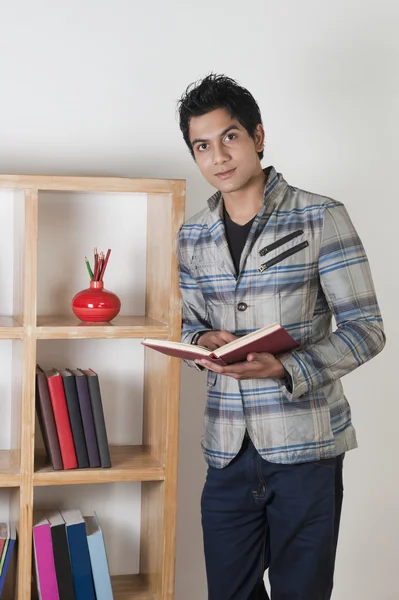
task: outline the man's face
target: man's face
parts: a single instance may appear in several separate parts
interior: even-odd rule
[[[230,193],[244,188],[251,179],[260,173],[261,167],[257,152],[261,151],[263,147],[264,137],[263,127],[259,124],[256,129],[255,140],[249,135],[245,128],[224,109],[217,109],[204,115],[197,117],[192,117],[190,121],[189,134],[196,162],[204,178],[213,186],[223,193]]]

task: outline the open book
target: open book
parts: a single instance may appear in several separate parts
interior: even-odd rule
[[[228,343],[213,351],[210,350],[205,347],[183,343],[164,340],[150,339],[143,340],[142,344],[167,355],[188,360],[194,360],[204,358],[213,362],[224,366],[232,363],[245,361],[249,353],[256,352],[266,352],[276,355],[294,349],[299,345],[283,327],[276,322],[270,325],[257,330]]]

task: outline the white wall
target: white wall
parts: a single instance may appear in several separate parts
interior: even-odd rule
[[[386,350],[372,362],[344,379],[361,447],[347,456],[345,471],[346,496],[336,575],[335,600],[393,600],[397,598],[396,565],[399,550],[397,514],[399,491],[396,445],[399,425],[399,412],[394,383],[399,330],[396,320],[398,208],[394,176],[398,162],[397,139],[399,120],[398,42],[399,8],[398,0],[337,0],[333,3],[312,0],[273,2],[266,0],[192,1],[74,0],[67,2],[4,0],[0,3],[0,171],[13,173],[84,174],[187,178],[187,216],[202,208],[210,189],[203,183],[184,146],[175,117],[175,102],[187,84],[212,70],[229,74],[251,90],[262,108],[267,135],[265,164],[274,164],[291,184],[338,198],[346,204],[368,251],[388,336]],[[206,600],[199,511],[199,501],[205,468],[199,447],[204,399],[204,376],[183,370],[182,381],[177,572],[177,600]]]

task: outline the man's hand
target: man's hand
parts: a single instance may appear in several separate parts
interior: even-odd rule
[[[237,336],[227,331],[223,330],[221,331],[210,331],[205,333],[199,337],[197,341],[197,345],[203,346],[207,348],[212,351],[238,338]]]
[[[281,362],[270,353],[249,353],[246,361],[224,366],[217,365],[205,359],[201,359],[194,361],[214,372],[228,376],[239,380],[261,378],[283,378],[287,375]],[[225,332],[217,332],[220,333],[227,333]],[[209,334],[204,334],[204,337]]]

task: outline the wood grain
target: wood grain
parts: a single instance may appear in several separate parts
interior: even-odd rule
[[[150,588],[155,597],[164,600],[174,600],[177,485],[177,461],[180,381],[180,360],[147,350],[145,356],[143,429],[143,442],[150,446],[152,454],[165,465],[165,482],[161,484],[147,483],[142,484],[142,508],[140,556],[142,573],[148,577]],[[183,182],[176,182],[170,198],[154,195],[148,196],[147,215],[147,235],[146,314],[162,321],[167,320],[170,330],[169,340],[179,341],[181,324],[181,300],[179,291],[176,246],[177,234],[183,222],[185,187]]]
[[[13,317],[9,316],[0,316],[0,339],[22,339],[24,335],[24,329],[22,325]]]
[[[34,333],[37,339],[78,339],[89,338],[93,339],[106,338],[143,338],[147,337],[164,339],[169,337],[169,329],[168,325],[157,320],[144,316],[117,316],[111,323],[87,323],[80,321],[73,315],[63,315],[59,316],[37,316],[37,324]]]
[[[32,334],[32,330],[36,319],[37,261],[38,219],[38,190],[27,190],[25,194],[25,235],[23,269],[23,321],[25,329],[24,339],[22,343],[22,377],[21,418],[21,476],[19,521],[18,566],[17,584],[18,590],[18,600],[29,600],[31,587],[32,545],[33,490],[34,440],[35,416],[35,384],[36,362],[36,340]]]
[[[86,177],[64,176],[32,175],[12,175],[0,174],[0,188],[15,189],[51,190],[56,191],[72,191],[91,192],[95,191],[104,192],[124,192],[153,194],[168,194],[173,193],[177,182],[184,186],[184,180],[157,179],[108,177]]]
[[[19,487],[20,483],[20,452],[17,450],[0,450],[0,487]]]
[[[147,584],[145,583],[145,579],[140,575],[118,575],[112,577],[112,585],[114,596],[114,600],[156,600],[155,596],[150,591]]]
[[[33,478],[33,486],[69,485],[76,484],[145,481],[152,481],[163,480],[165,476],[165,470],[162,464],[151,455],[148,448],[140,446],[111,446],[110,451],[112,467],[105,469],[97,468],[56,471],[46,462],[46,458],[43,452],[37,453],[35,459],[35,472]]]

